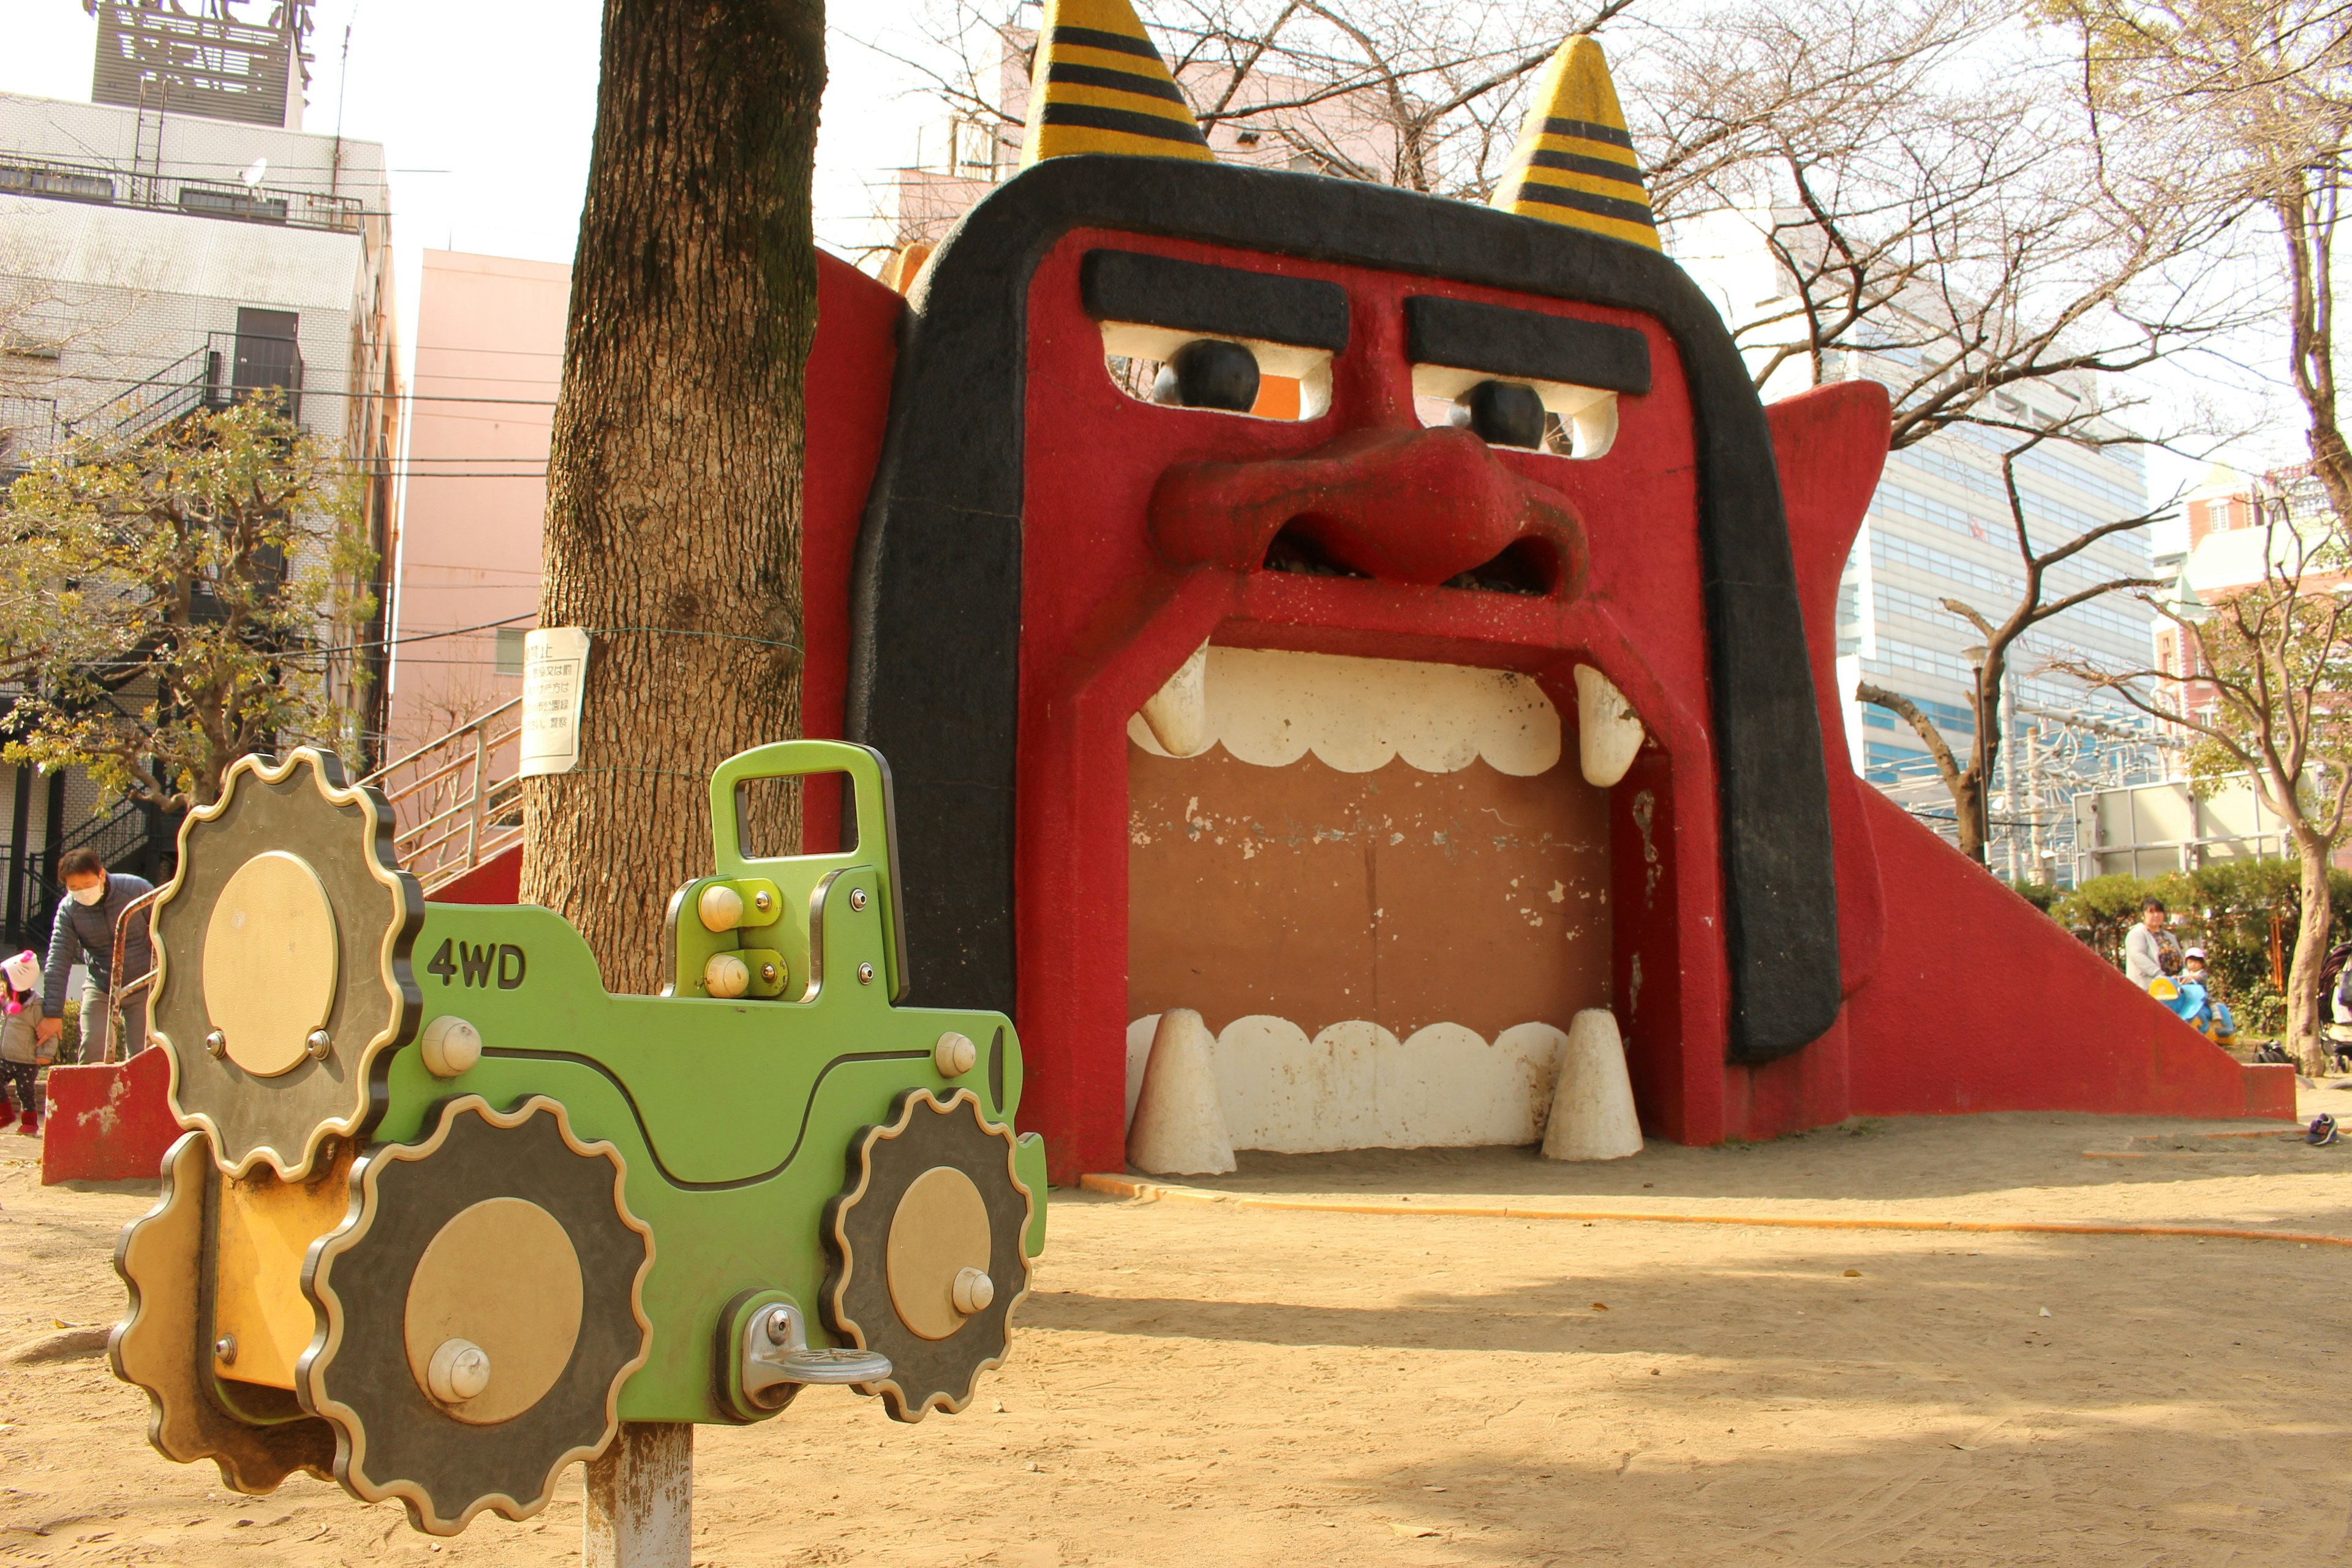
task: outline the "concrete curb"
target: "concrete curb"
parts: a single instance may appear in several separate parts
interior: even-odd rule
[[[1407,1201],[1357,1203],[1332,1200],[1280,1198],[1223,1193],[1149,1181],[1121,1174],[1087,1174],[1078,1181],[1082,1190],[1148,1202],[1168,1201],[1217,1204],[1254,1209],[1360,1215],[1730,1226],[1810,1229],[1937,1233],[2000,1233],[2241,1239],[2352,1247],[2352,1237],[2214,1226],[2154,1226],[2062,1222],[1880,1219],[1742,1215],[1711,1215],[1573,1210],[1489,1205],[1419,1204]]]

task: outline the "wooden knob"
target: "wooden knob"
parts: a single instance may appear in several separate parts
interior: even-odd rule
[[[710,996],[724,999],[740,996],[748,990],[751,978],[750,969],[742,958],[731,952],[713,954],[706,963],[703,974],[704,988]]]
[[[934,1067],[940,1076],[952,1079],[971,1071],[977,1062],[977,1048],[973,1041],[961,1032],[950,1031],[940,1036],[934,1049]]]
[[[453,1337],[441,1343],[429,1362],[427,1379],[432,1397],[446,1405],[462,1404],[479,1395],[487,1388],[490,1375],[490,1363],[485,1351],[466,1339]]]
[[[424,1030],[419,1042],[421,1058],[430,1072],[440,1078],[454,1078],[470,1069],[479,1059],[483,1044],[478,1030],[467,1020],[451,1015],[435,1018]]]
[[[698,900],[698,913],[706,929],[714,932],[731,931],[740,924],[744,909],[744,900],[737,889],[722,883],[714,883],[705,888]]]

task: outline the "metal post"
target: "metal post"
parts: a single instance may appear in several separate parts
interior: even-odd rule
[[[690,1568],[692,1527],[692,1449],[694,1426],[689,1423],[624,1423],[604,1456],[587,1464],[582,1561],[584,1568]]]
[[[2015,689],[2012,673],[2005,663],[2002,671],[2000,721],[2003,789],[2009,820],[2003,833],[2009,879],[2013,885],[2018,879],[2016,826],[2020,814],[2014,726]]]
[[[29,765],[20,765],[16,771],[5,900],[5,931],[11,939],[21,940],[29,935],[25,895],[30,842],[30,806],[35,773]]]
[[[478,720],[474,726],[475,755],[473,775],[473,798],[466,864],[469,870],[479,864],[488,794],[488,780],[487,726]]]
[[[58,864],[62,852],[61,841],[64,837],[64,775],[62,770],[53,770],[47,774],[47,784],[40,873],[41,881],[52,890],[58,887]]]
[[[2042,819],[2039,814],[2042,808],[2047,781],[2045,775],[2046,752],[2041,743],[2041,731],[2037,723],[2028,728],[2024,739],[2027,749],[2029,789],[2033,807],[2029,828],[2029,873],[2035,880],[2046,883],[2055,881],[2041,855]]]

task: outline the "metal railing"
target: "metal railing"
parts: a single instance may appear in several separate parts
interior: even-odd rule
[[[243,386],[233,384],[237,339],[234,332],[218,331],[207,333],[205,344],[64,426],[70,433],[104,435],[116,439],[128,438],[198,409],[215,413],[242,399],[273,392],[279,395],[286,417],[299,424],[304,368],[297,352],[283,356],[287,362],[266,372],[285,379],[268,384]]]
[[[0,392],[0,489],[4,489],[57,447],[61,426],[55,397]],[[6,343],[0,340],[0,353],[6,353]]]
[[[220,356],[209,342],[77,418],[66,421],[66,428],[76,434],[104,434],[125,439],[201,407],[210,407],[220,375]]]
[[[64,162],[11,152],[0,153],[0,194],[116,206],[184,213],[224,219],[356,234],[362,232],[368,212],[358,197],[279,187],[190,178],[177,173],[144,175],[112,163]]]
[[[110,974],[111,981],[104,1001],[109,1024],[105,1049],[99,1059],[104,1062],[123,1061],[147,1048],[152,1029],[152,1006],[141,1011],[141,1038],[135,1047],[129,1044],[124,1034],[125,1005],[133,992],[150,991],[162,973],[156,959],[161,948],[154,942],[153,907],[168,889],[158,886],[127,904],[116,921]],[[123,976],[127,960],[131,920],[142,914],[146,919],[150,947],[150,966],[142,975],[126,981]],[[83,1040],[89,1037],[86,1025]]]
[[[520,759],[521,700],[517,697],[383,767],[361,781],[380,790],[394,811],[396,858],[429,895],[519,843],[522,838]]]

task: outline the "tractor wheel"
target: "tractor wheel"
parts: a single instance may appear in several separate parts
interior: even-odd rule
[[[917,1422],[934,1408],[961,1412],[973,1395],[980,1374],[1002,1363],[1009,1350],[1011,1314],[1027,1291],[1030,1264],[1022,1243],[1036,1199],[1015,1173],[1013,1130],[985,1120],[978,1096],[965,1089],[942,1100],[927,1089],[912,1088],[898,1098],[889,1123],[863,1129],[849,1146],[845,1190],[829,1202],[822,1226],[830,1265],[821,1299],[827,1325],[837,1338],[889,1358],[891,1376],[863,1389],[881,1394],[893,1419]]]
[[[280,763],[247,756],[230,768],[218,800],[191,812],[181,832],[179,869],[153,908],[157,973],[152,1009],[155,1042],[172,1055],[171,1108],[181,1124],[208,1131],[219,1166],[240,1176],[263,1161],[282,1179],[304,1178],[326,1139],[365,1137],[383,1105],[381,1080],[392,1054],[415,1033],[422,1005],[410,968],[410,949],[424,917],[422,891],[394,857],[392,812],[374,789],[347,784],[338,758],[303,747]]]
[[[130,1315],[110,1335],[109,1356],[116,1377],[143,1388],[151,1400],[150,1441],[159,1453],[178,1463],[215,1459],[226,1487],[240,1493],[266,1496],[298,1470],[331,1479],[335,1456],[335,1434],[327,1422],[303,1415],[289,1397],[275,1390],[253,1390],[256,1395],[282,1401],[285,1408],[268,1412],[279,1419],[249,1422],[228,1414],[207,1384],[212,1373],[205,1289],[208,1196],[219,1179],[207,1134],[191,1131],[175,1142],[163,1163],[163,1194],[156,1208],[125,1228],[116,1248],[116,1268],[130,1291]]]
[[[625,1206],[624,1162],[611,1143],[578,1142],[560,1104],[540,1096],[502,1115],[475,1095],[442,1106],[435,1131],[420,1143],[374,1149],[354,1167],[355,1215],[317,1245],[303,1284],[328,1325],[323,1340],[302,1359],[296,1380],[306,1404],[336,1429],[335,1479],[364,1501],[399,1497],[420,1531],[454,1535],[483,1507],[519,1520],[544,1507],[567,1464],[601,1454],[617,1429],[620,1387],[649,1353],[651,1331],[640,1294],[652,1258],[651,1232]]]

